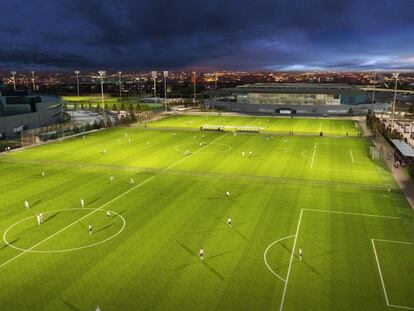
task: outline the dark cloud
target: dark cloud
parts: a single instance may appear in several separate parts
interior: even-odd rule
[[[414,46],[414,1],[396,0],[391,1],[377,0],[374,6],[372,1],[356,0],[293,0],[289,1],[267,0],[200,1],[180,0],[86,0],[49,1],[35,0],[17,0],[6,2],[0,11],[0,26],[4,50],[0,50],[0,67],[13,67],[75,68],[141,69],[160,68],[175,69],[204,68],[264,70],[319,69],[363,69],[377,66],[383,69],[399,67],[409,69],[413,68]]]

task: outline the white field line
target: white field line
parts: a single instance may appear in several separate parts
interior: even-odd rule
[[[353,156],[352,150],[349,150],[351,157],[352,163],[355,163]]]
[[[294,242],[290,259],[288,270],[287,274],[284,288],[281,301],[280,307],[280,311],[284,310],[283,309],[283,306],[286,293],[289,279],[290,275],[291,267],[295,251],[297,239],[300,227],[302,217],[303,213],[303,209],[301,209],[301,210],[297,226]]]
[[[315,143],[314,149],[311,162],[310,167],[312,169],[313,169],[313,165],[315,157],[316,151],[317,143]]]
[[[32,246],[23,251],[0,265],[0,268],[4,267],[5,265],[9,263],[30,251],[57,235],[76,224],[80,221],[86,218],[94,213],[99,210],[101,210],[105,207],[110,204],[134,190],[155,178],[156,175],[150,177],[133,187],[122,193],[116,197],[87,214],[56,232],[44,239]],[[190,156],[197,153],[202,148],[199,148],[193,153],[186,157],[180,159],[163,170],[167,170],[182,162],[184,160]],[[210,143],[212,143],[220,139],[227,134],[223,134],[215,139]]]
[[[292,235],[290,236],[284,237],[273,242],[267,247],[264,253],[264,260],[265,264],[272,274],[273,274],[277,277],[284,282],[286,282],[286,280],[273,271],[271,267],[269,265],[267,261],[267,253],[270,248],[275,244],[283,240],[291,238],[295,236],[296,235]]]
[[[368,214],[359,213],[347,212],[328,210],[310,209],[305,208],[302,210],[309,211],[317,212],[332,213],[337,214],[352,215],[356,216],[375,217],[379,218],[396,219],[402,219],[399,217],[382,215]]]
[[[414,310],[414,307],[400,306],[401,305],[390,304],[384,281],[383,275],[381,269],[377,253],[375,243],[375,241],[381,241],[394,243],[405,244],[413,244],[413,243],[397,241],[386,240],[376,239],[371,239],[372,244],[376,261],[378,270],[380,277],[381,283],[383,290],[387,306],[404,309],[410,310]]]

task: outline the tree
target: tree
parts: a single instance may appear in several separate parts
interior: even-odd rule
[[[95,120],[93,124],[93,129],[99,129],[99,125],[97,121]]]
[[[117,109],[116,104],[113,104],[112,111],[117,111]]]

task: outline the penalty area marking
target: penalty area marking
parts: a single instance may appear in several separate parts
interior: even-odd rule
[[[313,165],[315,157],[317,145],[317,143],[315,143],[314,149],[311,162],[310,167],[312,170],[313,166]]]
[[[6,244],[10,247],[23,252],[40,253],[55,253],[70,252],[88,248],[101,244],[110,240],[114,238],[120,234],[125,228],[126,222],[125,218],[121,215],[113,211],[109,211],[114,215],[119,216],[122,221],[122,226],[116,233],[109,237],[105,239],[91,244],[79,247],[57,250],[40,250],[28,249],[17,247],[7,241],[7,234],[11,229],[17,225],[30,219],[34,220],[34,216],[30,216],[16,222],[6,229],[3,235],[3,239]],[[68,211],[79,210],[96,210],[92,208],[71,208],[69,209],[63,209],[48,211],[43,214],[48,214]]]
[[[215,151],[205,151],[201,149],[198,150],[202,150],[198,152],[201,153],[220,153],[229,151],[233,148],[231,146],[226,144],[220,143],[206,143],[208,144],[202,147],[204,147],[212,145],[217,145],[226,147],[226,149]],[[184,152],[187,151],[180,148],[181,147],[187,145],[192,145],[197,144],[193,142],[189,143],[191,142],[187,143],[186,143],[175,146],[175,150],[180,152]]]
[[[390,304],[388,296],[386,289],[384,280],[382,272],[380,265],[376,248],[375,243],[375,241],[386,242],[391,243],[406,244],[410,245],[414,244],[410,242],[398,241],[387,240],[379,239],[371,239],[372,245],[374,252],[374,254],[376,261],[379,274],[383,291],[387,306],[397,308],[410,310],[414,310],[414,307],[402,306],[400,305]]]
[[[274,245],[279,242],[290,238],[295,237],[295,235],[291,235],[291,236],[284,237],[271,243],[266,249],[264,252],[264,260],[265,264],[272,274],[273,274],[282,281],[285,282],[286,282],[286,280],[280,276],[275,272],[273,270],[269,265],[267,261],[267,253],[270,248]]]

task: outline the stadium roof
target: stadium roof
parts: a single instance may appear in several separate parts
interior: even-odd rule
[[[410,157],[414,157],[414,149],[408,144],[405,141],[401,140],[391,139],[392,142],[400,152],[403,156]]]

